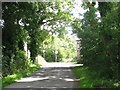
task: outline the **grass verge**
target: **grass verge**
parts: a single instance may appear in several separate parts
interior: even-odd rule
[[[97,72],[95,72],[91,70],[87,67],[76,67],[72,69],[74,70],[73,71],[77,77],[78,78],[80,79],[79,84],[79,88],[113,88],[117,87],[115,86],[113,81],[111,80],[109,80],[103,77],[99,77],[97,76]]]
[[[3,78],[2,79],[2,88],[11,84],[15,82],[17,81],[15,80],[18,80],[31,74],[40,68],[40,65],[37,65],[33,64],[31,65],[30,65],[29,69],[28,69],[24,71],[13,75],[9,75]]]

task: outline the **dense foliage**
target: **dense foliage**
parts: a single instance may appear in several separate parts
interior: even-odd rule
[[[68,58],[72,58],[71,59],[76,57],[76,45],[75,47],[76,43],[75,45],[75,40],[71,40],[75,38],[74,37],[73,35],[69,36],[64,34],[62,37],[60,37],[57,35],[51,36],[47,38],[46,37],[46,41],[45,39],[42,45],[43,47],[40,47],[43,49],[44,48],[45,51],[43,57],[44,57],[46,61],[52,62],[56,62],[57,61],[58,62],[63,61]]]
[[[75,23],[73,23],[73,28],[75,33],[77,33],[78,37],[81,38],[82,38],[81,43],[82,44],[81,55],[84,65],[89,67],[92,70],[96,71],[98,76],[100,76],[115,80],[117,82],[119,82],[120,78],[120,46],[120,25],[120,16],[119,18],[120,7],[119,3],[102,2],[98,2],[98,8],[95,7],[96,3],[95,2],[91,3],[87,2],[84,2],[82,6],[86,11],[83,16],[84,17],[81,21],[81,19],[76,19]],[[98,18],[98,14],[96,14],[97,11],[100,15]]]
[[[63,2],[57,1],[59,2],[3,2],[2,5],[2,18],[4,21],[4,25],[2,31],[3,29],[2,35],[3,41],[2,39],[3,58],[2,66],[3,72],[3,76],[8,76],[6,75],[13,74],[19,72],[28,68],[31,63],[35,63],[37,61],[35,61],[38,54],[42,54],[41,50],[42,51],[44,47],[42,47],[43,41],[47,38],[59,32],[59,33],[63,33],[64,30],[60,29],[62,28],[69,24],[71,19],[71,16],[69,12],[70,11],[72,7],[72,3],[70,1],[68,5],[67,4],[67,2],[61,3]],[[51,56],[52,55],[51,51],[49,54],[49,48],[46,55],[47,58]],[[50,58],[54,58],[53,56]]]

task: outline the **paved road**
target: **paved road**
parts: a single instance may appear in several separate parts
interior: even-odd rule
[[[66,89],[66,88],[70,90],[73,90],[78,87],[78,81],[80,80],[76,79],[76,78],[72,71],[71,72],[71,67],[80,66],[81,66],[80,64],[68,63],[48,63],[44,66],[41,67],[43,68],[41,68],[37,71],[35,72],[31,75],[27,77],[23,78],[22,79],[17,81],[17,82],[10,85],[4,88],[9,89],[15,90],[15,88],[17,89],[18,87],[19,89],[20,90],[24,90],[19,88],[25,88],[23,89],[28,90],[34,90],[38,89],[37,90],[41,88],[41,89],[46,90],[44,89],[51,90],[59,90],[57,89],[61,90],[62,87],[62,89]]]

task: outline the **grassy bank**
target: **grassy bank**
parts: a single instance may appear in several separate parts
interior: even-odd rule
[[[104,75],[103,77],[99,77],[97,76],[97,72],[94,72],[87,67],[77,67],[73,68],[73,71],[77,77],[78,78],[80,79],[79,84],[79,88],[115,88],[116,86],[116,84],[111,80],[107,80],[109,79],[104,78]]]
[[[6,77],[2,78],[2,87],[4,87],[11,84],[12,83],[16,82],[16,80],[18,80],[26,76],[31,74],[40,68],[40,66],[38,65],[33,64],[31,65],[30,65],[29,69],[28,69],[24,71],[13,75],[9,75]]]

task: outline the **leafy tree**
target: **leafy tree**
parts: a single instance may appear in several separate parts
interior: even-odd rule
[[[23,57],[25,57],[25,55],[23,55],[22,50],[24,53],[24,43],[27,42],[28,46],[29,51],[30,49],[31,56],[30,54],[31,60],[31,62],[35,63],[35,58],[40,52],[41,51],[40,48],[44,40],[48,37],[50,32],[52,32],[52,34],[54,34],[58,32],[60,32],[61,31],[56,29],[59,28],[60,28],[65,26],[71,19],[69,11],[72,7],[72,5],[71,3],[67,3],[70,5],[67,5],[66,0],[64,4],[60,1],[58,2],[23,2],[3,2],[2,8],[2,12],[3,16],[2,17],[4,21],[3,34],[2,32],[3,40],[3,56],[4,62],[2,62],[3,64],[3,68],[6,68],[6,70],[9,70],[4,72],[4,75],[6,75],[14,73],[14,71],[12,71],[12,64],[16,63],[17,62],[16,58],[20,58],[21,62],[23,58],[21,58],[19,57],[19,53],[22,53]],[[45,27],[53,27],[49,30],[48,28],[46,29]],[[14,58],[14,62],[12,61]],[[26,60],[27,62],[27,59]]]
[[[120,39],[119,34],[119,17],[118,13],[120,9],[118,3],[102,2],[98,2],[98,8],[96,8],[94,7],[95,3],[84,2],[83,4],[83,8],[88,10],[84,13],[84,17],[82,20],[76,19],[73,24],[73,29],[75,29],[74,32],[78,34],[76,35],[80,38],[82,38],[82,48],[81,52],[83,56],[82,58],[83,60],[84,65],[88,66],[88,67],[92,68],[92,70],[98,71],[98,75],[113,79],[119,81],[119,77],[120,71],[119,66],[120,68],[119,55],[119,43]],[[97,10],[100,14],[100,15],[99,19],[96,14]]]

